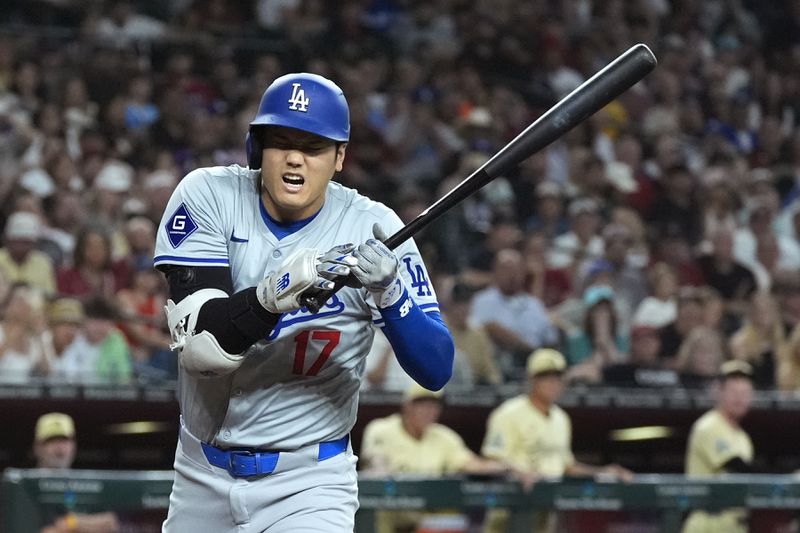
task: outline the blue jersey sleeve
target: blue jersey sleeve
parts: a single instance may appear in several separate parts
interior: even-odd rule
[[[406,290],[400,300],[391,306],[380,310],[384,324],[383,331],[388,339],[402,368],[418,383],[429,390],[439,390],[448,382],[452,375],[455,349],[452,337],[437,311],[424,312],[408,294]]]

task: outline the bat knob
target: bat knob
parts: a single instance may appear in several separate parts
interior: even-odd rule
[[[321,299],[316,295],[304,295],[306,294],[300,296],[300,303],[306,308],[313,314],[315,314],[321,309],[322,305]]]

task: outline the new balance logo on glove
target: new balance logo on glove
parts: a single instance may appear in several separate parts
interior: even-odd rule
[[[290,283],[290,273],[286,272],[282,277],[277,280],[276,285],[276,293],[280,293],[288,287]]]

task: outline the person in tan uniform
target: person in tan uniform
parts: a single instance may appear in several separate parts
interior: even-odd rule
[[[531,353],[527,360],[526,369],[529,381],[527,392],[505,401],[490,414],[482,450],[483,455],[501,462],[516,470],[537,478],[557,478],[564,475],[581,476],[591,476],[604,475],[629,482],[633,474],[628,470],[615,464],[598,467],[582,463],[576,460],[571,450],[572,429],[569,415],[554,403],[564,389],[563,374],[567,366],[564,356],[554,349],[540,348]],[[486,528],[488,532],[505,532],[508,521],[508,513],[502,509],[488,513]],[[555,515],[543,512],[532,529],[538,532],[554,531],[555,527]]]
[[[36,422],[34,437],[33,454],[36,460],[36,468],[47,469],[57,472],[63,472],[71,469],[76,455],[76,434],[74,421],[69,415],[57,412],[42,414]],[[120,529],[119,521],[115,513],[111,512],[91,513],[78,513],[68,510],[56,517],[39,517],[51,522],[39,530],[39,533],[117,533]]]
[[[691,476],[712,476],[730,473],[743,473],[752,472],[751,464],[754,456],[754,448],[750,438],[739,423],[749,410],[753,398],[752,367],[745,361],[731,360],[722,364],[721,369],[719,394],[715,407],[700,417],[693,425],[690,432],[686,456],[686,475]],[[745,509],[730,509],[719,512],[711,511],[696,511],[691,513],[684,524],[683,533],[734,533],[747,531],[747,514]]]
[[[365,428],[359,455],[364,466],[362,471],[377,475],[418,474],[433,477],[457,473],[490,474],[502,474],[508,470],[504,465],[496,461],[484,459],[469,449],[455,431],[437,422],[443,407],[442,391],[432,392],[414,383],[406,390],[400,412],[370,421]],[[376,533],[412,532],[426,519],[434,520],[434,515],[417,512],[393,511],[381,511],[376,514]]]

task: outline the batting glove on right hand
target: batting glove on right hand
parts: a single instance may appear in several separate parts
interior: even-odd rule
[[[259,301],[264,308],[273,313],[280,314],[300,309],[303,305],[299,298],[305,291],[314,292],[333,289],[335,279],[349,275],[351,267],[355,261],[350,254],[355,245],[349,244],[335,247],[322,256],[317,250],[308,248],[298,250],[291,254],[276,272],[270,273],[257,285],[256,294]]]
[[[384,245],[382,241],[388,238],[378,223],[373,225],[373,234],[375,238],[367,240],[364,244],[359,245],[353,254],[357,261],[356,265],[352,270],[353,274],[363,286],[373,295],[378,307],[383,308],[389,307],[398,301],[402,295],[404,287],[399,272],[399,260],[394,252]]]

